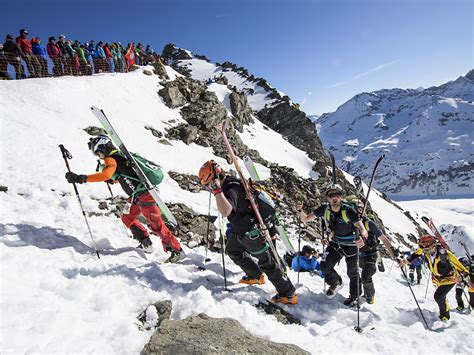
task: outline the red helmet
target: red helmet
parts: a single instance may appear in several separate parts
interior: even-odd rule
[[[218,178],[218,174],[222,173],[222,169],[214,160],[210,160],[205,163],[202,166],[199,171],[198,175],[202,185],[207,185],[214,179]]]
[[[418,240],[418,244],[421,248],[425,249],[426,248],[430,248],[436,245],[436,240],[433,236],[429,235],[422,235]]]

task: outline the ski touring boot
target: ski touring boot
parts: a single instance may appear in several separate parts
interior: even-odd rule
[[[342,281],[340,283],[333,286],[330,286],[326,292],[326,294],[327,298],[331,299],[335,297],[339,290],[343,288],[343,284]]]
[[[171,249],[171,253],[170,257],[165,260],[165,263],[177,263],[182,260],[186,257],[186,255],[183,249],[178,250],[180,251],[172,250]]]
[[[259,278],[252,278],[245,275],[239,281],[239,283],[243,284],[252,285],[256,284],[259,285],[265,284],[265,279],[264,274],[261,274]]]

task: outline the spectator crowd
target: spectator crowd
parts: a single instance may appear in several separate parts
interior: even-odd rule
[[[57,40],[55,36],[49,37],[47,45],[42,45],[42,40],[38,37],[28,38],[29,32],[25,29],[21,29],[18,37],[14,38],[11,34],[7,34],[4,43],[0,45],[0,79],[14,79],[10,73],[14,73],[16,79],[34,78],[70,75],[77,76],[101,73],[128,72],[133,65],[147,65],[161,60],[160,56],[148,45],[144,49],[143,44],[131,42],[125,48],[120,42],[108,43],[91,41],[85,43],[75,40],[67,39],[64,35],[60,35]],[[13,68],[9,72],[9,65]]]

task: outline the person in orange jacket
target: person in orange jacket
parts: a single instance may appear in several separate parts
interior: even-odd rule
[[[90,139],[88,146],[90,150],[102,160],[104,160],[104,167],[102,172],[88,175],[81,175],[71,172],[67,172],[65,176],[69,183],[104,182],[118,182],[129,197],[128,202],[123,211],[122,220],[126,227],[130,229],[135,239],[139,240],[141,249],[149,253],[153,252],[152,243],[147,230],[139,221],[137,218],[140,213],[145,217],[151,230],[160,237],[162,241],[163,248],[165,252],[170,251],[171,255],[166,262],[177,262],[183,259],[185,255],[178,240],[175,236],[168,228],[162,219],[160,211],[149,191],[144,188],[136,174],[125,157],[121,155],[107,136],[98,136]]]

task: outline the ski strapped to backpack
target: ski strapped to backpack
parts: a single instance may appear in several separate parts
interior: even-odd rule
[[[447,250],[451,251],[450,247],[448,245],[443,237],[438,230],[433,221],[433,220],[425,216],[422,216],[421,218],[426,225],[427,225],[441,245],[441,246]]]
[[[149,179],[143,169],[157,172],[153,167],[150,167],[151,163],[150,161],[142,162],[141,164],[137,161],[142,159],[137,158],[129,152],[108,119],[103,110],[98,109],[97,107],[92,106],[91,110],[94,115],[99,121],[107,133],[108,136],[119,149],[122,154],[123,154],[138,177],[143,187],[142,191],[148,191],[154,199],[166,221],[170,224],[173,229],[177,229],[179,227],[178,222],[164,202],[163,202],[154,188],[154,184]],[[157,179],[153,181],[156,181],[160,180],[156,174]],[[160,168],[161,176],[162,174],[161,170]]]
[[[271,205],[274,208],[275,202],[280,202],[281,200],[280,196],[276,193],[270,191],[258,182],[262,180],[261,179],[257,169],[252,159],[248,156],[244,156],[243,160],[246,168],[251,178],[250,182],[252,189],[259,192],[258,197],[264,202]],[[282,222],[280,214],[276,211],[275,215],[276,221],[276,228],[279,236],[284,245],[287,252],[292,255],[296,252],[289,238],[289,236]]]
[[[249,185],[243,174],[238,162],[237,158],[229,141],[227,137],[225,129],[226,125],[225,121],[217,128],[220,133],[235,167],[239,176],[252,209],[257,219],[260,229],[263,233],[272,255],[276,262],[279,268],[282,273],[282,275],[286,276],[286,267],[284,263],[279,256],[273,243],[268,229],[263,220],[259,210],[258,206],[252,193],[251,192]]]

